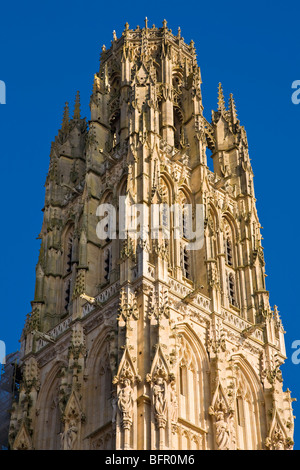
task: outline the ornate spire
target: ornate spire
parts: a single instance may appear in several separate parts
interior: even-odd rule
[[[79,91],[77,91],[75,99],[75,103],[74,110],[73,119],[77,119],[79,120],[81,119],[80,106],[80,95]]]
[[[231,92],[229,99],[229,112],[232,123],[235,124],[237,121],[237,115],[235,103],[233,96],[233,95]]]
[[[65,104],[63,116],[62,125],[61,130],[66,133],[68,132],[69,128],[69,124],[70,120],[69,115],[69,104],[67,101]]]
[[[218,111],[222,112],[221,113],[226,111],[225,105],[225,101],[223,92],[222,85],[223,84],[219,83],[218,90]]]

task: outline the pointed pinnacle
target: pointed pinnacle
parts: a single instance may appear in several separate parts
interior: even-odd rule
[[[225,101],[222,87],[221,83],[219,83],[218,92],[218,111],[222,112],[226,111],[225,105]]]
[[[233,95],[231,92],[229,99],[229,110],[231,117],[233,123],[236,123],[237,119],[237,115],[235,103],[233,96]]]
[[[70,122],[69,113],[69,104],[67,101],[65,104],[64,110],[62,123],[62,127],[61,128],[63,132],[68,132],[69,128],[69,120]]]
[[[75,99],[75,103],[74,110],[73,119],[81,119],[80,110],[80,96],[79,91],[77,91]]]

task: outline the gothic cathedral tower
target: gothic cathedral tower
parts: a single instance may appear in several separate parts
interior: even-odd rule
[[[46,178],[44,216],[40,235],[41,245],[36,271],[35,296],[21,338],[21,363],[23,379],[12,413],[9,438],[11,449],[165,449],[291,449],[293,445],[293,415],[290,390],[284,392],[280,367],[285,359],[284,331],[277,307],[271,308],[265,284],[265,265],[246,134],[238,119],[232,94],[226,106],[221,85],[218,92],[218,107],[209,123],[203,115],[200,74],[193,41],[187,46],[180,33],[174,36],[164,20],[162,28],[148,27],[146,18],[144,28],[130,29],[127,23],[120,39],[114,34],[110,49],[102,48],[100,70],[95,76],[90,104],[91,119],[88,125],[81,114],[78,94],[72,118],[66,104],[61,128],[51,147],[49,172]],[[124,199],[131,205],[141,204],[149,208],[147,224],[153,226],[152,205],[161,207],[154,236],[121,231],[120,204]],[[194,224],[198,207],[202,208],[203,222],[202,241],[196,249],[189,249],[189,239],[185,230],[185,207],[190,207]],[[105,227],[108,235],[99,238],[99,227],[109,212],[114,207],[114,231],[111,220]],[[167,209],[175,205],[183,208],[181,220],[183,228],[178,236],[175,213]],[[207,148],[211,153],[214,171],[207,167]],[[99,207],[106,209],[100,219]]]

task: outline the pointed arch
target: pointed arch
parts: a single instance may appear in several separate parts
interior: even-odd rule
[[[122,196],[126,196],[127,190],[128,179],[128,175],[125,174],[120,180],[117,186],[117,191],[118,197]]]
[[[62,429],[61,424],[60,393],[61,375],[63,368],[68,365],[64,362],[59,360],[51,369],[45,378],[40,390],[37,401],[36,408],[39,412],[36,419],[36,424],[34,428],[34,436],[35,448],[43,450],[60,449],[60,437],[59,435]],[[48,432],[46,433],[42,431],[47,427]]]
[[[12,447],[13,450],[32,450],[32,442],[29,431],[28,431],[27,427],[24,422],[23,422],[18,432]]]
[[[208,205],[208,211],[207,218],[208,218],[210,214],[211,218],[211,219],[214,224],[214,227],[215,231],[219,229],[220,224],[218,211],[215,205],[211,200]]]
[[[207,377],[209,369],[209,360],[203,343],[189,325],[185,324],[179,324],[177,340],[178,355],[176,375],[178,394],[178,419],[191,423],[191,430],[193,425],[203,429],[207,429],[207,416],[210,397],[210,386]],[[199,433],[199,438],[202,436]]]
[[[80,403],[80,399],[77,392],[73,389],[71,392],[64,410],[63,416],[64,430],[61,436],[61,448],[64,450],[75,450],[78,445],[78,439],[81,433],[81,423],[83,419],[83,415]]]
[[[234,237],[234,241],[238,239],[239,230],[237,222],[232,213],[227,210],[222,215],[222,219],[226,221],[228,221],[227,222],[231,228],[233,237]]]
[[[254,450],[261,449],[262,445],[266,437],[266,417],[263,405],[264,401],[264,393],[258,376],[252,366],[242,353],[237,352],[232,356],[232,360],[235,366],[238,366],[236,374],[235,401],[234,400],[235,414],[236,444],[238,449],[245,449]]]
[[[107,188],[102,194],[100,200],[100,204],[108,203],[111,202],[111,201],[113,197],[113,193],[111,189],[109,188]]]
[[[238,265],[238,254],[235,248],[237,239],[238,230],[236,225],[233,221],[231,217],[228,217],[228,213],[222,216],[223,225],[224,241],[224,248],[226,264],[233,268]]]
[[[113,376],[112,365],[113,367],[110,341],[112,340],[111,333],[111,328],[108,327],[103,329],[96,339],[89,352],[86,365],[87,371],[87,375],[89,378],[88,387],[85,391],[83,399],[83,409],[86,410],[87,418],[86,422],[87,428],[87,434],[92,433],[111,422],[112,418],[112,378]],[[106,407],[100,405],[106,403]]]
[[[286,430],[279,413],[276,405],[273,410],[273,414],[268,436],[265,443],[267,449],[272,450],[285,450],[290,449],[292,444],[291,440],[288,436]]]
[[[184,193],[184,195],[188,204],[192,204],[192,193],[189,187],[188,186],[184,181],[180,186],[178,190],[180,192]]]
[[[170,175],[165,171],[164,171],[160,173],[160,182],[165,184],[168,190],[169,196],[169,204],[173,204],[172,203],[174,196],[174,184]]]

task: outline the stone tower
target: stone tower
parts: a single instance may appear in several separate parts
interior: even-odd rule
[[[103,47],[99,72],[95,76],[90,104],[91,118],[88,125],[81,115],[78,93],[72,117],[66,104],[61,127],[51,147],[49,172],[46,178],[44,216],[40,235],[41,245],[37,266],[35,296],[24,329],[21,341],[23,380],[12,413],[9,438],[12,449],[192,449],[291,449],[293,445],[293,415],[290,391],[283,391],[280,367],[285,359],[284,331],[277,307],[271,308],[265,282],[265,264],[246,134],[238,119],[232,94],[226,106],[221,84],[218,91],[218,106],[209,123],[203,115],[200,69],[197,64],[194,43],[186,44],[180,33],[174,36],[164,20],[161,28],[149,27],[146,18],[144,27],[132,30],[127,23],[120,39],[114,31],[110,49]],[[136,231],[123,231],[120,200],[131,206],[140,204],[149,209]],[[190,207],[194,225],[199,206],[203,217],[201,244],[191,251],[185,227],[185,207]],[[207,148],[211,153],[214,171],[207,167]],[[155,225],[151,208],[154,204],[160,208]],[[168,210],[171,205],[182,208],[181,217]],[[155,237],[145,232],[147,227],[155,226]],[[114,208],[114,217],[108,218],[110,207]],[[98,237],[103,226],[107,236]]]

